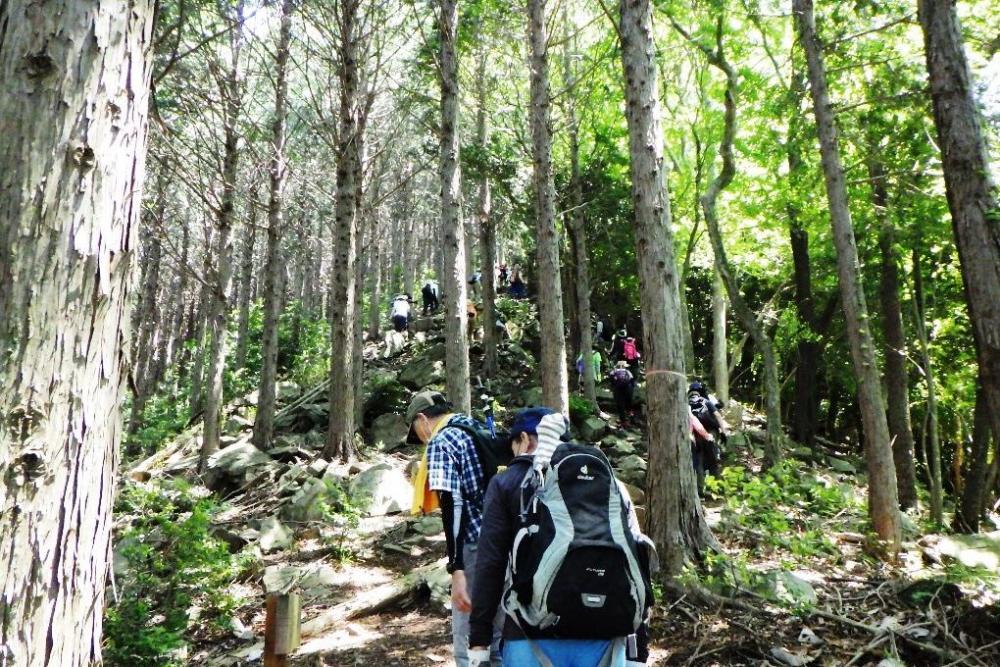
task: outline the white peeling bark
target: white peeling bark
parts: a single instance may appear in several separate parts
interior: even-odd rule
[[[120,405],[127,363],[135,231],[143,187],[152,35],[152,6],[145,0],[91,2],[7,0],[0,4],[0,97],[0,154],[5,158],[0,174],[0,471],[0,665],[26,667],[99,664],[104,595],[111,543],[111,514],[121,432]]]

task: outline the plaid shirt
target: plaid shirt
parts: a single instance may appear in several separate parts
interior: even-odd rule
[[[482,524],[483,504],[485,492],[483,485],[484,474],[471,435],[460,429],[445,425],[429,442],[427,448],[428,476],[428,488],[434,491],[445,491],[460,495],[463,500],[466,528],[464,540],[467,545],[478,542]],[[471,426],[475,425],[474,420],[463,415],[455,415],[448,424],[459,422]]]

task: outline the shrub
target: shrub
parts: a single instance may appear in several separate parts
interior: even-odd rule
[[[210,499],[197,497],[182,482],[175,482],[173,488],[159,489],[132,484],[124,488],[116,504],[116,512],[134,516],[132,524],[118,536],[117,557],[127,560],[127,572],[117,580],[117,598],[105,611],[104,663],[112,666],[147,667],[168,667],[183,664],[176,652],[192,640],[192,624],[195,606],[199,609],[199,623],[220,631],[227,629],[230,614],[238,602],[226,590],[240,568],[239,559],[231,555],[224,543],[210,535],[210,516],[217,508]]]

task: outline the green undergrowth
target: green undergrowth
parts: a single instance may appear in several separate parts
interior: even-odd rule
[[[124,667],[169,666],[184,664],[183,649],[196,638],[194,633],[224,633],[230,629],[231,614],[240,602],[229,590],[230,586],[254,561],[249,554],[230,554],[226,544],[211,535],[211,516],[221,508],[215,500],[203,496],[182,481],[173,481],[163,486],[128,484],[122,489],[115,507],[116,514],[128,517],[129,524],[116,538],[114,595],[109,601],[105,616],[104,653],[105,664]]]

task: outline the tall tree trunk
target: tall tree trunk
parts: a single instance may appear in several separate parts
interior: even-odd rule
[[[764,323],[759,321],[743,298],[727,258],[719,225],[716,207],[718,196],[733,180],[736,170],[733,148],[736,130],[736,94],[739,86],[736,73],[725,58],[722,41],[724,32],[721,17],[716,30],[717,41],[715,50],[698,44],[710,63],[726,75],[724,128],[719,150],[724,164],[719,174],[710,184],[699,200],[713,248],[715,266],[725,286],[734,313],[751,336],[761,355],[763,366],[767,440],[765,444],[765,460],[768,467],[777,464],[783,457],[783,434],[781,421],[782,417],[780,403],[780,379],[772,343],[766,332]],[[683,34],[688,34],[675,22],[674,27]]]
[[[276,83],[269,179],[268,225],[263,297],[264,317],[261,350],[262,359],[257,411],[253,433],[253,444],[261,449],[271,448],[273,439],[276,396],[278,341],[278,322],[283,302],[283,264],[281,256],[281,242],[284,218],[284,194],[287,172],[285,148],[287,111],[287,66],[291,37],[291,16],[294,9],[294,0],[284,0],[282,4],[282,17],[275,66]]]
[[[913,276],[913,298],[916,332],[920,345],[921,361],[927,392],[927,423],[923,434],[925,442],[929,443],[929,449],[925,450],[925,460],[927,464],[931,499],[931,520],[939,526],[943,525],[943,493],[940,444],[938,432],[938,415],[935,378],[925,321],[925,304],[922,273],[921,250],[917,245],[912,252]]]
[[[890,542],[893,549],[898,549],[901,538],[901,519],[899,510],[895,472],[873,341],[869,328],[869,321],[840,155],[836,127],[828,92],[821,44],[815,30],[812,0],[793,0],[793,10],[808,63],[808,75],[820,142],[821,154],[838,265],[838,273],[844,311],[866,441],[864,450],[869,478],[869,513],[876,532],[881,538]]]
[[[555,217],[555,196],[552,171],[552,142],[549,122],[548,41],[545,16],[546,0],[528,0],[528,26],[530,49],[530,76],[531,102],[530,121],[532,136],[534,207],[536,230],[537,292],[541,342],[540,370],[542,383],[542,400],[545,405],[568,415],[568,384],[559,253],[560,246]]]
[[[817,382],[822,345],[812,336],[804,336],[797,344],[796,382],[793,416],[793,430],[795,439],[806,445],[812,445],[817,429],[819,404]],[[810,332],[815,333],[815,313],[810,264],[808,232],[800,225],[798,211],[794,206],[788,206],[790,222],[790,242],[792,251],[797,313],[800,321],[808,327]],[[789,158],[790,171],[793,159]]]
[[[992,177],[970,72],[964,50],[954,2],[947,0],[918,0],[919,18],[923,29],[928,72],[949,208],[962,269],[963,283],[975,340],[981,383],[986,396],[994,437],[1000,441],[1000,222],[997,189]]]
[[[255,189],[249,198],[248,213],[249,217],[242,251],[238,295],[237,341],[235,355],[235,367],[240,370],[246,366],[247,356],[249,325],[249,315],[251,303],[251,287],[253,276],[254,256],[257,234],[257,207],[258,201]]]
[[[237,126],[242,107],[241,92],[242,83],[239,62],[242,44],[243,20],[243,0],[239,0],[231,16],[225,16],[230,28],[230,69],[220,91],[225,102],[223,125],[225,139],[222,172],[222,191],[216,223],[216,264],[211,274],[204,277],[211,282],[213,298],[208,320],[209,342],[203,435],[200,458],[200,467],[204,472],[209,456],[219,450],[225,362],[227,343],[232,267],[232,250],[231,235],[234,216],[239,157],[239,131]]]
[[[964,477],[964,489],[954,515],[953,528],[956,532],[973,534],[978,532],[984,509],[984,500],[989,469],[988,459],[991,436],[988,408],[985,398],[985,393],[980,385],[976,393],[972,439],[972,453]]]
[[[380,310],[382,295],[382,246],[379,233],[374,232],[370,241],[371,245],[371,269],[369,278],[370,282],[368,336],[369,340],[377,340],[380,335]]]
[[[204,406],[205,358],[208,347],[205,342],[206,325],[213,297],[210,276],[215,262],[214,255],[214,225],[205,223],[204,230],[204,242],[201,273],[202,280],[200,285],[197,305],[189,316],[194,330],[190,340],[195,341],[190,376],[189,412],[192,417],[202,413]]]
[[[729,384],[727,330],[727,304],[724,284],[720,273],[717,269],[713,274],[712,306],[713,312],[713,383],[718,397],[724,402],[729,402]]]
[[[12,0],[0,4],[0,116],[3,120],[0,149],[4,162],[0,183],[0,471],[0,559],[4,572],[0,579],[0,662],[21,667],[98,664],[107,575],[111,552],[112,511],[122,429],[119,407],[126,380],[130,337],[132,270],[143,185],[152,45],[153,4],[145,0],[95,2],[55,1],[44,4]]]
[[[188,300],[189,267],[190,247],[190,232],[189,225],[181,224],[181,246],[179,259],[177,267],[177,285],[176,292],[179,296],[172,324],[173,340],[171,344],[170,357],[178,367],[176,376],[179,378],[185,375],[183,343],[186,339],[185,317],[186,311],[185,304]]]
[[[441,263],[437,274],[443,289],[443,304],[445,309],[446,367],[446,387],[449,400],[462,412],[471,413],[471,398],[467,311],[467,293],[464,232],[461,215],[461,176],[459,162],[459,85],[456,43],[458,15],[457,0],[441,0],[439,22],[441,93],[440,159],[441,207],[440,237],[444,242],[437,246]]]
[[[898,488],[900,507],[904,509],[915,507],[918,501],[917,497],[912,433],[909,410],[909,390],[906,372],[906,344],[900,302],[897,257],[894,245],[894,225],[888,214],[888,194],[886,190],[884,168],[875,156],[876,147],[873,139],[870,143],[868,167],[872,188],[873,205],[880,220],[879,235],[879,244],[881,255],[880,297],[885,338],[885,382],[887,394],[887,416]]]
[[[359,57],[359,0],[347,0],[337,6],[338,36],[338,76],[340,83],[340,105],[336,163],[337,193],[335,212],[335,248],[331,286],[331,358],[329,400],[330,405],[328,438],[323,455],[330,459],[337,457],[346,462],[354,455],[355,413],[354,364],[354,325],[356,306],[356,274],[358,223],[358,189],[361,131],[357,113],[360,94]]]
[[[691,457],[682,335],[678,275],[673,248],[670,208],[663,162],[663,134],[661,128],[651,4],[649,0],[622,0],[620,7],[620,28],[628,128],[636,241],[647,370],[647,408],[649,435],[647,484],[649,509],[647,528],[657,546],[667,575],[679,575],[687,559],[697,557],[703,549],[718,546],[706,523],[697,492]]]
[[[496,223],[492,215],[492,194],[489,174],[484,168],[479,186],[478,206],[480,253],[482,260],[482,293],[483,313],[482,317],[484,354],[482,368],[485,377],[492,378],[498,370],[498,336],[495,324],[497,319],[496,306]],[[484,156],[488,149],[488,132],[487,111],[488,93],[487,80],[488,50],[484,48],[481,54],[477,75],[477,133],[476,142]]]

